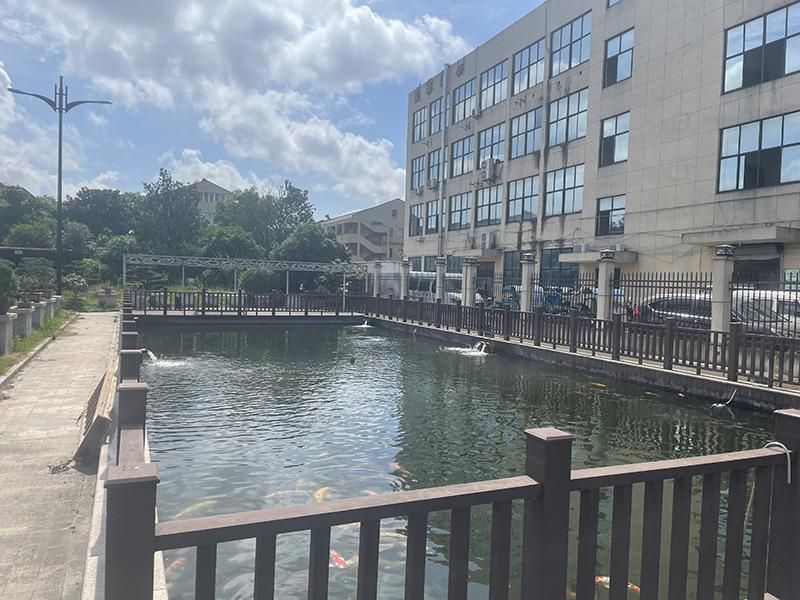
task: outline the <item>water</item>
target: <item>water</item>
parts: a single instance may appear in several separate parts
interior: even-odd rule
[[[391,332],[377,328],[297,325],[234,331],[145,331],[145,345],[160,357],[143,365],[143,380],[150,384],[149,427],[152,456],[162,467],[157,504],[161,520],[248,510],[510,476],[524,473],[524,428],[552,425],[575,434],[574,467],[601,466],[761,447],[770,437],[770,416],[738,410],[712,410],[709,403],[671,393],[617,384],[469,348],[454,350],[421,337]],[[254,542],[244,541],[218,545],[217,598],[236,600],[252,598]],[[307,585],[308,533],[279,536],[276,593],[277,598],[305,598]],[[405,540],[404,519],[382,521],[379,598],[402,598]],[[357,525],[332,530],[331,598],[355,598],[358,534]],[[426,598],[446,598],[449,513],[433,513],[429,519]],[[473,510],[469,598],[487,598],[490,509]],[[193,599],[194,550],[167,553],[171,599]],[[607,575],[612,490],[601,491],[598,575]],[[637,584],[641,538],[641,489],[633,493],[631,581]],[[512,598],[518,587],[520,538],[516,535],[512,559]],[[519,534],[522,510],[515,504],[514,529]],[[571,540],[571,577],[574,581],[575,545]],[[671,504],[671,486],[666,485],[665,515]],[[697,545],[697,522],[692,520],[692,545]],[[696,550],[691,550],[690,566],[696,563]],[[599,588],[598,597],[607,598],[607,592]]]

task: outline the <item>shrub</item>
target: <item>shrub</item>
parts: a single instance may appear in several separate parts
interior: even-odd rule
[[[12,263],[6,260],[0,259],[0,314],[6,314],[7,310],[15,302],[17,291],[17,282]]]

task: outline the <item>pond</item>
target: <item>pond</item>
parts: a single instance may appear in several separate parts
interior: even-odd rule
[[[150,386],[148,421],[152,459],[161,465],[158,508],[160,520],[244,511],[524,474],[525,428],[551,425],[574,434],[573,468],[675,458],[760,447],[771,438],[772,417],[743,410],[713,409],[701,399],[611,382],[526,361],[444,346],[424,338],[370,327],[299,324],[285,327],[269,326],[239,330],[167,329],[144,331],[143,342],[155,357],[144,361],[143,378]],[[254,540],[220,544],[218,550],[217,599],[238,600],[252,597]],[[276,598],[304,598],[307,590],[308,532],[278,536]],[[403,598],[405,519],[382,521],[379,598]],[[358,526],[333,528],[331,546],[330,598],[355,598]],[[446,598],[449,513],[435,513],[429,516],[426,582],[426,598]],[[469,598],[487,598],[490,507],[473,509]],[[194,598],[194,549],[167,553],[167,573],[171,599]],[[612,490],[601,490],[598,574],[607,574]],[[634,490],[630,580],[637,583],[641,542],[641,489]],[[518,594],[521,509],[515,502],[512,556],[512,597]],[[697,510],[693,512],[690,570],[696,568]],[[570,541],[570,578],[574,582],[575,544]],[[665,486],[665,523],[669,512],[671,486]],[[577,509],[573,505],[572,518],[577,527]],[[607,597],[601,584],[597,597]]]

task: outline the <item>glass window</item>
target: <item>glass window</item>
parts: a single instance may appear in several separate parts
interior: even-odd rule
[[[416,257],[409,257],[410,265],[410,270],[418,272],[422,270],[422,259],[421,255]]]
[[[436,272],[435,264],[436,256],[425,256],[423,262],[423,271],[428,272]]]
[[[452,157],[451,174],[452,177],[458,176],[470,172],[474,170],[473,141],[473,136],[469,136],[453,143],[451,153]]]
[[[503,257],[503,285],[520,285],[522,278],[521,262],[522,252],[520,251],[505,251]]]
[[[450,208],[449,206],[449,217],[448,230],[456,230],[469,229],[471,225],[472,193],[470,191],[449,197]]]
[[[608,2],[607,6],[610,7],[615,5],[619,3],[622,0],[608,0]]]
[[[448,255],[446,258],[447,262],[446,268],[446,272],[451,273],[461,273],[463,265],[463,258],[461,257]]]
[[[440,131],[442,127],[442,119],[443,99],[439,98],[430,104],[430,133],[431,135]]]
[[[456,88],[453,92],[453,124],[457,123],[466,118],[471,116],[476,107],[475,88],[475,80],[473,79]]]
[[[426,221],[426,233],[436,233],[439,229],[439,214],[440,216],[439,200],[437,199],[426,203],[426,212],[427,216]]]
[[[501,223],[502,191],[502,185],[496,185],[494,186],[482,188],[477,191],[476,214],[476,226],[496,225]]]
[[[481,165],[486,158],[493,158],[497,160],[504,160],[505,134],[505,124],[501,123],[479,132],[479,143],[478,164]]]
[[[575,263],[561,263],[558,257],[562,254],[568,254],[572,253],[572,248],[550,248],[542,250],[542,255],[540,280],[544,286],[548,282],[558,282],[558,284],[565,284],[576,279],[579,271],[579,266]]]
[[[631,29],[606,41],[606,56],[604,68],[604,88],[631,77],[632,71],[632,56],[634,41],[634,30]]]
[[[596,230],[596,236],[615,235],[624,234],[624,217],[626,196],[624,195],[598,199]]]
[[[513,87],[512,94],[517,94],[543,81],[544,79],[544,63],[545,53],[544,38],[513,55]]]
[[[424,186],[425,181],[424,180],[424,156],[423,156],[412,159],[411,170],[412,175],[411,180],[411,187],[415,190]]]
[[[785,183],[800,181],[800,112],[783,115],[724,129],[721,133],[718,192],[737,190],[759,188]]]
[[[510,159],[530,154],[541,149],[542,127],[542,116],[543,108],[539,107],[521,115],[511,120],[511,130]]]
[[[601,126],[600,162],[599,165],[601,167],[628,160],[628,149],[629,127],[630,113],[623,113],[623,114],[603,120]]]
[[[516,222],[534,219],[536,217],[539,197],[539,175],[508,182],[508,191],[507,222]]]
[[[584,180],[584,164],[563,168],[546,173],[545,188],[545,203],[544,212],[545,216],[574,213],[582,211]]]
[[[549,126],[548,147],[586,136],[586,127],[588,100],[588,88],[574,93],[570,95],[551,102],[549,108]]]
[[[428,158],[428,181],[440,181],[441,149],[437,149],[429,153]]]
[[[424,204],[410,205],[409,214],[409,236],[417,236],[423,234]]]
[[[481,99],[480,106],[483,108],[488,108],[506,99],[508,92],[507,80],[508,74],[507,70],[508,62],[506,60],[481,74],[480,82],[481,94]]]
[[[427,126],[427,107],[424,107],[413,113],[413,123],[412,142],[417,142],[421,140],[426,136]]]
[[[725,32],[724,92],[727,92],[777,79],[800,70],[800,3],[795,3],[731,28]]]
[[[551,33],[551,77],[556,75],[589,60],[589,55],[591,40],[591,11]]]

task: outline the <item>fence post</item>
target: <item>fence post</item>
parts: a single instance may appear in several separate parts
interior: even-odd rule
[[[729,245],[720,245],[715,248],[715,255],[712,266],[712,316],[711,327],[712,331],[729,331],[731,323],[731,296],[730,283],[732,278],[734,265],[734,247]]]
[[[480,336],[485,334],[485,328],[486,323],[485,316],[485,306],[481,303],[479,311],[479,321],[478,326],[479,330],[478,332]]]
[[[800,448],[800,409],[775,410],[775,440],[783,444],[793,453],[791,463],[791,484],[787,480],[786,471],[782,463],[776,466],[773,474],[772,501],[772,512],[770,522],[768,565],[766,588],[767,592],[782,600],[800,600],[800,569],[797,568],[800,560],[800,480],[800,470],[796,454]]]
[[[308,305],[309,303],[309,297],[306,293],[300,296],[303,300],[303,304],[304,316],[307,317],[309,313]]]
[[[241,316],[242,314],[243,298],[243,294],[241,288],[240,290],[239,288],[238,293],[237,315],[237,316]]]
[[[505,341],[510,341],[511,321],[511,313],[510,306],[507,302],[504,306],[503,315],[503,336]]]
[[[380,261],[376,261],[374,264],[373,296],[376,297],[380,297],[381,291],[381,279],[382,265]]]
[[[120,349],[135,349],[139,348],[139,336],[138,332],[132,331],[125,331],[120,334]]]
[[[734,382],[738,380],[740,346],[741,324],[737,323],[731,323],[728,338],[728,353],[727,380]]]
[[[140,373],[142,358],[142,351],[139,349],[127,349],[119,351],[119,376],[120,380],[131,380],[138,381],[140,378]]]
[[[577,309],[572,309],[570,313],[569,328],[569,350],[572,354],[577,352],[578,320],[577,322],[578,314]]]
[[[403,296],[402,301],[402,306],[401,310],[402,314],[402,320],[403,322],[407,322],[407,303],[408,299],[407,296]]]
[[[168,290],[164,287],[163,294],[163,315],[167,315],[168,297]]]
[[[663,368],[666,370],[672,370],[673,366],[674,352],[674,340],[675,318],[666,318],[664,321],[664,338],[663,342],[664,346],[663,351]]]
[[[436,328],[441,328],[441,312],[442,302],[441,298],[437,298],[435,303],[434,310],[434,323]]]
[[[544,315],[542,309],[539,307],[535,307],[533,313],[533,338],[534,346],[541,346],[543,321]]]
[[[526,600],[552,600],[566,598],[572,444],[574,436],[554,428],[527,429],[526,474],[542,485],[542,494],[538,500],[525,499],[523,527],[522,569],[522,597]]]
[[[620,361],[620,350],[623,324],[622,323],[621,314],[616,313],[612,315],[612,340],[611,357],[613,361]]]
[[[455,331],[460,332],[462,327],[463,321],[463,309],[461,301],[456,301],[456,312]]]
[[[200,301],[201,315],[205,317],[206,307],[206,289],[204,288],[202,289],[201,290],[201,296]]]

